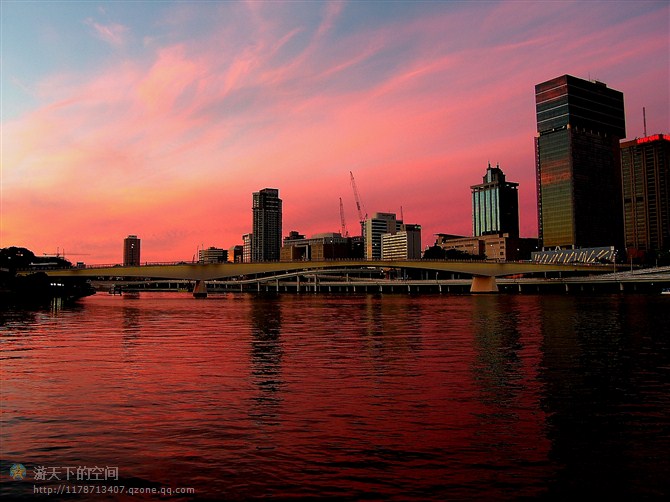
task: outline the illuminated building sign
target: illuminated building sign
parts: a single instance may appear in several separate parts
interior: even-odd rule
[[[642,138],[638,138],[637,140],[637,144],[642,144],[660,140],[661,139],[669,139],[664,137],[662,134],[656,134],[654,135]]]

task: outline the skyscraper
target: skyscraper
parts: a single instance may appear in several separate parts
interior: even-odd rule
[[[140,239],[135,235],[130,235],[124,239],[124,249],[123,262],[124,266],[140,266]]]
[[[493,235],[507,233],[511,237],[515,238],[519,236],[518,187],[518,183],[506,182],[504,173],[498,165],[494,168],[489,164],[485,175],[482,184],[472,186],[473,236]]]
[[[662,134],[621,142],[622,184],[625,239],[625,246],[630,257],[643,258],[645,254],[651,251],[666,250],[670,248],[670,137]]]
[[[379,260],[382,256],[381,238],[383,234],[394,234],[401,229],[402,221],[396,219],[396,213],[375,213],[363,222],[363,233],[365,245],[365,258],[368,260]]]
[[[253,262],[270,261],[279,261],[282,242],[282,201],[279,197],[279,189],[266,188],[254,193],[253,194],[253,238],[251,242],[251,246],[252,254],[251,258]]]
[[[619,140],[625,137],[624,95],[600,82],[591,82],[568,75],[564,75],[535,86],[537,120],[536,155],[539,237],[544,247],[591,247],[623,244],[623,235]]]

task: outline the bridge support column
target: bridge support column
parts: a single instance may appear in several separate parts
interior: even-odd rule
[[[495,277],[491,276],[478,276],[474,275],[472,279],[472,284],[470,290],[471,293],[498,293],[498,288],[497,283]]]
[[[193,296],[196,298],[206,298],[207,296],[207,286],[204,280],[197,280],[193,291]]]

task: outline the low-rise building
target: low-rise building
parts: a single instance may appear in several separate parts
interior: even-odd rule
[[[421,226],[412,224],[402,224],[399,232],[382,234],[381,239],[381,260],[396,260],[417,259],[421,259]]]
[[[236,245],[229,248],[227,257],[227,261],[233,263],[238,263],[242,262],[244,249],[243,245]]]
[[[530,259],[531,253],[538,250],[539,240],[532,238],[527,238],[511,237],[507,234],[492,235],[469,237],[446,234],[436,234],[436,240],[435,245],[447,250],[454,249],[473,256],[482,256],[489,260],[511,261],[524,260]]]
[[[212,263],[218,263],[227,262],[228,251],[220,248],[212,247],[207,248],[199,250],[199,263],[207,264]]]
[[[545,250],[533,252],[531,257],[532,261],[540,263],[611,263],[616,260],[617,253],[614,246],[602,246],[604,247]]]
[[[309,238],[296,232],[291,232],[284,240],[280,255],[280,261],[315,261],[337,259],[349,259],[362,257],[362,244],[360,238],[342,237],[340,233],[324,233],[316,234]]]

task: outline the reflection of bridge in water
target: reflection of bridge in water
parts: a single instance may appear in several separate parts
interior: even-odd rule
[[[275,282],[279,292],[279,280],[291,276],[296,278],[300,290],[300,276],[313,276],[316,284],[316,274],[333,273],[356,273],[394,269],[401,272],[413,270],[425,275],[425,280],[437,280],[440,273],[464,275],[471,277],[470,293],[498,292],[497,278],[533,274],[559,273],[563,275],[585,274],[592,275],[612,273],[614,265],[576,264],[544,264],[529,262],[507,262],[427,260],[374,261],[356,260],[334,260],[327,261],[196,264],[192,263],[150,264],[139,266],[109,266],[78,268],[44,271],[51,276],[70,277],[98,277],[184,280],[195,281],[194,296],[207,296],[207,281],[234,279],[261,284]],[[410,284],[407,282],[391,281],[395,284]],[[345,283],[352,282],[348,276]]]

